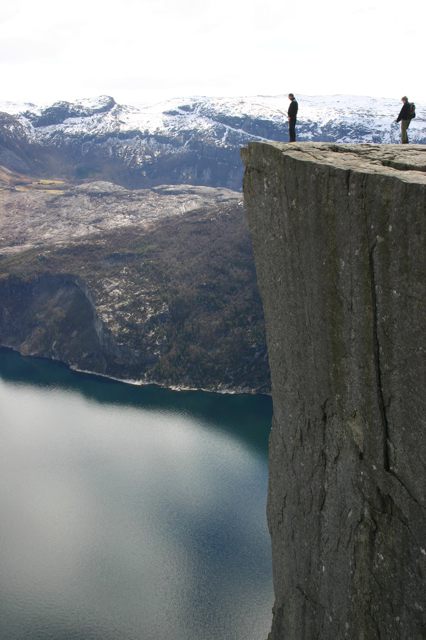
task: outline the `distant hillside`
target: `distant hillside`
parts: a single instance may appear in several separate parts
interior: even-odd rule
[[[78,369],[123,379],[157,383],[168,387],[199,388],[218,391],[270,392],[270,380],[262,306],[258,292],[250,237],[240,194],[228,190],[203,187],[161,187],[150,190],[127,190],[103,181],[75,187],[50,181],[35,181],[15,187],[4,186],[0,194],[0,344],[16,349],[24,355],[36,355],[60,360]],[[4,172],[4,183],[13,177]]]
[[[259,96],[255,97],[219,99],[199,98],[175,99],[155,105],[119,105],[109,96],[83,100],[78,103],[58,102],[48,107],[0,102],[0,164],[14,171],[75,181],[92,180],[106,180],[131,188],[148,188],[162,184],[188,184],[226,187],[240,191],[243,171],[238,149],[252,140],[288,141],[286,113],[289,99],[284,95],[275,97]],[[402,104],[396,100],[349,96],[297,96],[299,101],[298,140],[338,142],[387,143],[399,141],[398,128],[393,124]],[[410,126],[410,142],[426,144],[426,105],[417,103],[417,117]]]

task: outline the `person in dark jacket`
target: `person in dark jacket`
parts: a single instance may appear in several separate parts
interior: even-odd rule
[[[296,141],[296,134],[295,130],[296,122],[296,118],[298,110],[298,104],[294,96],[291,92],[288,96],[290,103],[288,110],[289,132],[289,141],[292,142]]]
[[[402,144],[409,143],[408,139],[407,130],[409,126],[411,120],[410,105],[406,96],[405,96],[400,100],[404,103],[402,107],[396,122],[401,122],[401,140]]]

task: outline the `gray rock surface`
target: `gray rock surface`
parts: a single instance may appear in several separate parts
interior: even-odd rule
[[[14,189],[0,189],[0,256],[13,253],[20,253],[44,244],[57,245],[98,235],[127,227],[134,227],[135,231],[142,228],[146,229],[163,218],[179,216],[204,206],[213,206],[219,203],[240,203],[242,194],[223,188],[215,189],[207,187],[189,186],[185,185],[176,187],[165,185],[150,189],[135,190],[131,191],[111,183],[101,181],[81,185],[71,188],[65,187],[65,191],[36,191],[23,187],[18,191]]]
[[[245,165],[244,192],[266,322],[275,416],[270,441],[270,466],[268,520],[272,542],[275,602],[270,640],[383,639],[420,640],[426,638],[426,501],[425,282],[426,146],[251,143],[241,151]]]

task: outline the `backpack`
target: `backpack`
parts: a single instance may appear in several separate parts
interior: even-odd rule
[[[410,116],[409,114],[410,119],[412,119],[416,117],[415,108],[415,104],[413,103],[409,103],[409,108]]]

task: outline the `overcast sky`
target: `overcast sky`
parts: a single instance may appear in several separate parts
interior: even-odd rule
[[[0,99],[50,103],[59,100],[71,100],[103,94],[112,95],[119,103],[156,102],[168,98],[195,95],[217,96],[299,94],[316,95],[337,93],[399,98],[405,94],[413,101],[426,101],[425,62],[425,40],[426,4],[425,0],[411,0],[407,3],[391,0],[362,0],[355,2],[340,0],[162,0],[76,0],[69,2],[46,0],[15,0],[0,3]]]

